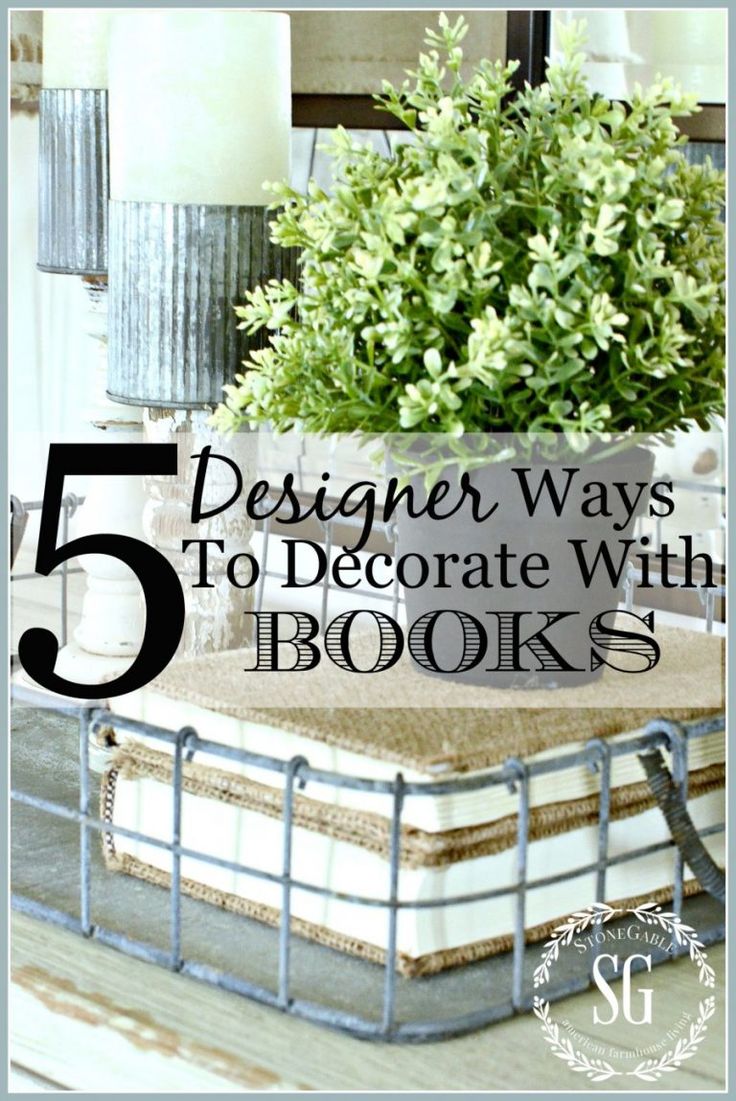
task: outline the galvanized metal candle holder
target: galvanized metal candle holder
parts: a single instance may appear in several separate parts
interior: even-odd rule
[[[108,134],[107,89],[43,88],[40,94],[38,266],[41,270],[60,274],[103,275],[107,273]]]
[[[148,407],[195,409],[220,403],[223,385],[234,380],[249,352],[267,342],[263,334],[249,336],[239,328],[234,306],[243,302],[246,291],[273,278],[296,278],[296,250],[283,249],[270,241],[271,212],[265,207],[110,200],[110,277],[108,394],[113,400]]]

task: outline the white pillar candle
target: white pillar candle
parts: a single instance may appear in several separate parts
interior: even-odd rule
[[[107,88],[107,53],[112,12],[106,10],[92,9],[46,9],[43,14],[43,55],[42,78],[43,86],[47,88],[67,88],[100,89]]]
[[[195,10],[136,11],[114,15],[110,47],[110,193],[113,200],[166,202],[188,204],[266,205],[272,198],[263,188],[263,183],[289,177],[291,110],[289,17],[284,14],[268,12]]]
[[[660,66],[666,75],[668,64],[710,65],[723,67],[725,63],[727,36],[727,25],[726,10],[685,9],[660,11],[631,10],[628,15],[633,46],[646,62]]]
[[[579,14],[585,18],[587,30],[587,41],[585,51],[591,59],[600,61],[623,62],[634,60],[631,49],[627,23],[627,12],[623,10],[587,10]],[[572,18],[579,18],[577,10]]]

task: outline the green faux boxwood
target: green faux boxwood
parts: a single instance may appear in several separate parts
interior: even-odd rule
[[[483,61],[467,82],[459,75],[466,24],[441,18],[415,73],[398,89],[386,84],[379,105],[406,125],[415,136],[388,160],[340,130],[334,140],[337,180],[333,196],[311,183],[306,198],[281,185],[282,207],[273,233],[278,242],[301,249],[301,286],[276,281],[254,291],[238,312],[247,331],[271,330],[270,346],[254,354],[214,417],[223,430],[248,422],[319,433],[348,432],[518,433],[562,431],[569,435],[654,433],[706,419],[722,410],[725,330],[724,179],[716,169],[687,164],[673,119],[696,110],[694,99],[664,79],[621,106],[591,92],[582,73],[584,37],[579,26],[567,30],[563,60],[549,67],[545,84],[512,97],[509,80],[515,66]]]

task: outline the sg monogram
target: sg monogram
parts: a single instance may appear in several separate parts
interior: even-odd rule
[[[652,988],[637,988],[636,993],[640,995],[643,1008],[640,1016],[634,1017],[632,1013],[632,1001],[631,974],[634,961],[642,961],[647,972],[651,973],[652,963],[652,956],[634,953],[623,960],[621,989],[623,1014],[625,1020],[634,1025],[652,1024],[652,1010],[653,992]],[[593,977],[596,985],[603,995],[610,1008],[610,1014],[606,1017],[599,1014],[598,1006],[593,1007],[593,1022],[598,1025],[609,1025],[614,1023],[619,1015],[619,1003],[617,995],[601,971],[601,965],[604,960],[610,961],[615,976],[619,973],[619,956],[605,953],[596,957],[593,967]]]

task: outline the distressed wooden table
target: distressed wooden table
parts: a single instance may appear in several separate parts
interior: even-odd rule
[[[474,1035],[437,1044],[398,1047],[364,1042],[318,1027],[138,961],[17,913],[12,923],[11,998],[11,1058],[18,1073],[41,1086],[89,1091],[160,1090],[199,1092],[214,1090],[417,1090],[594,1089],[546,1051],[537,1020],[529,1016],[508,1021]],[[718,1012],[697,1057],[649,1089],[688,1091],[724,1089],[724,997],[721,983],[717,987]],[[690,988],[689,963],[680,959],[664,968],[672,999],[682,998]],[[725,973],[725,949],[717,945],[709,955],[720,977]],[[593,994],[576,997],[576,1011]],[[560,1002],[555,1013],[563,1017],[567,1003]]]

